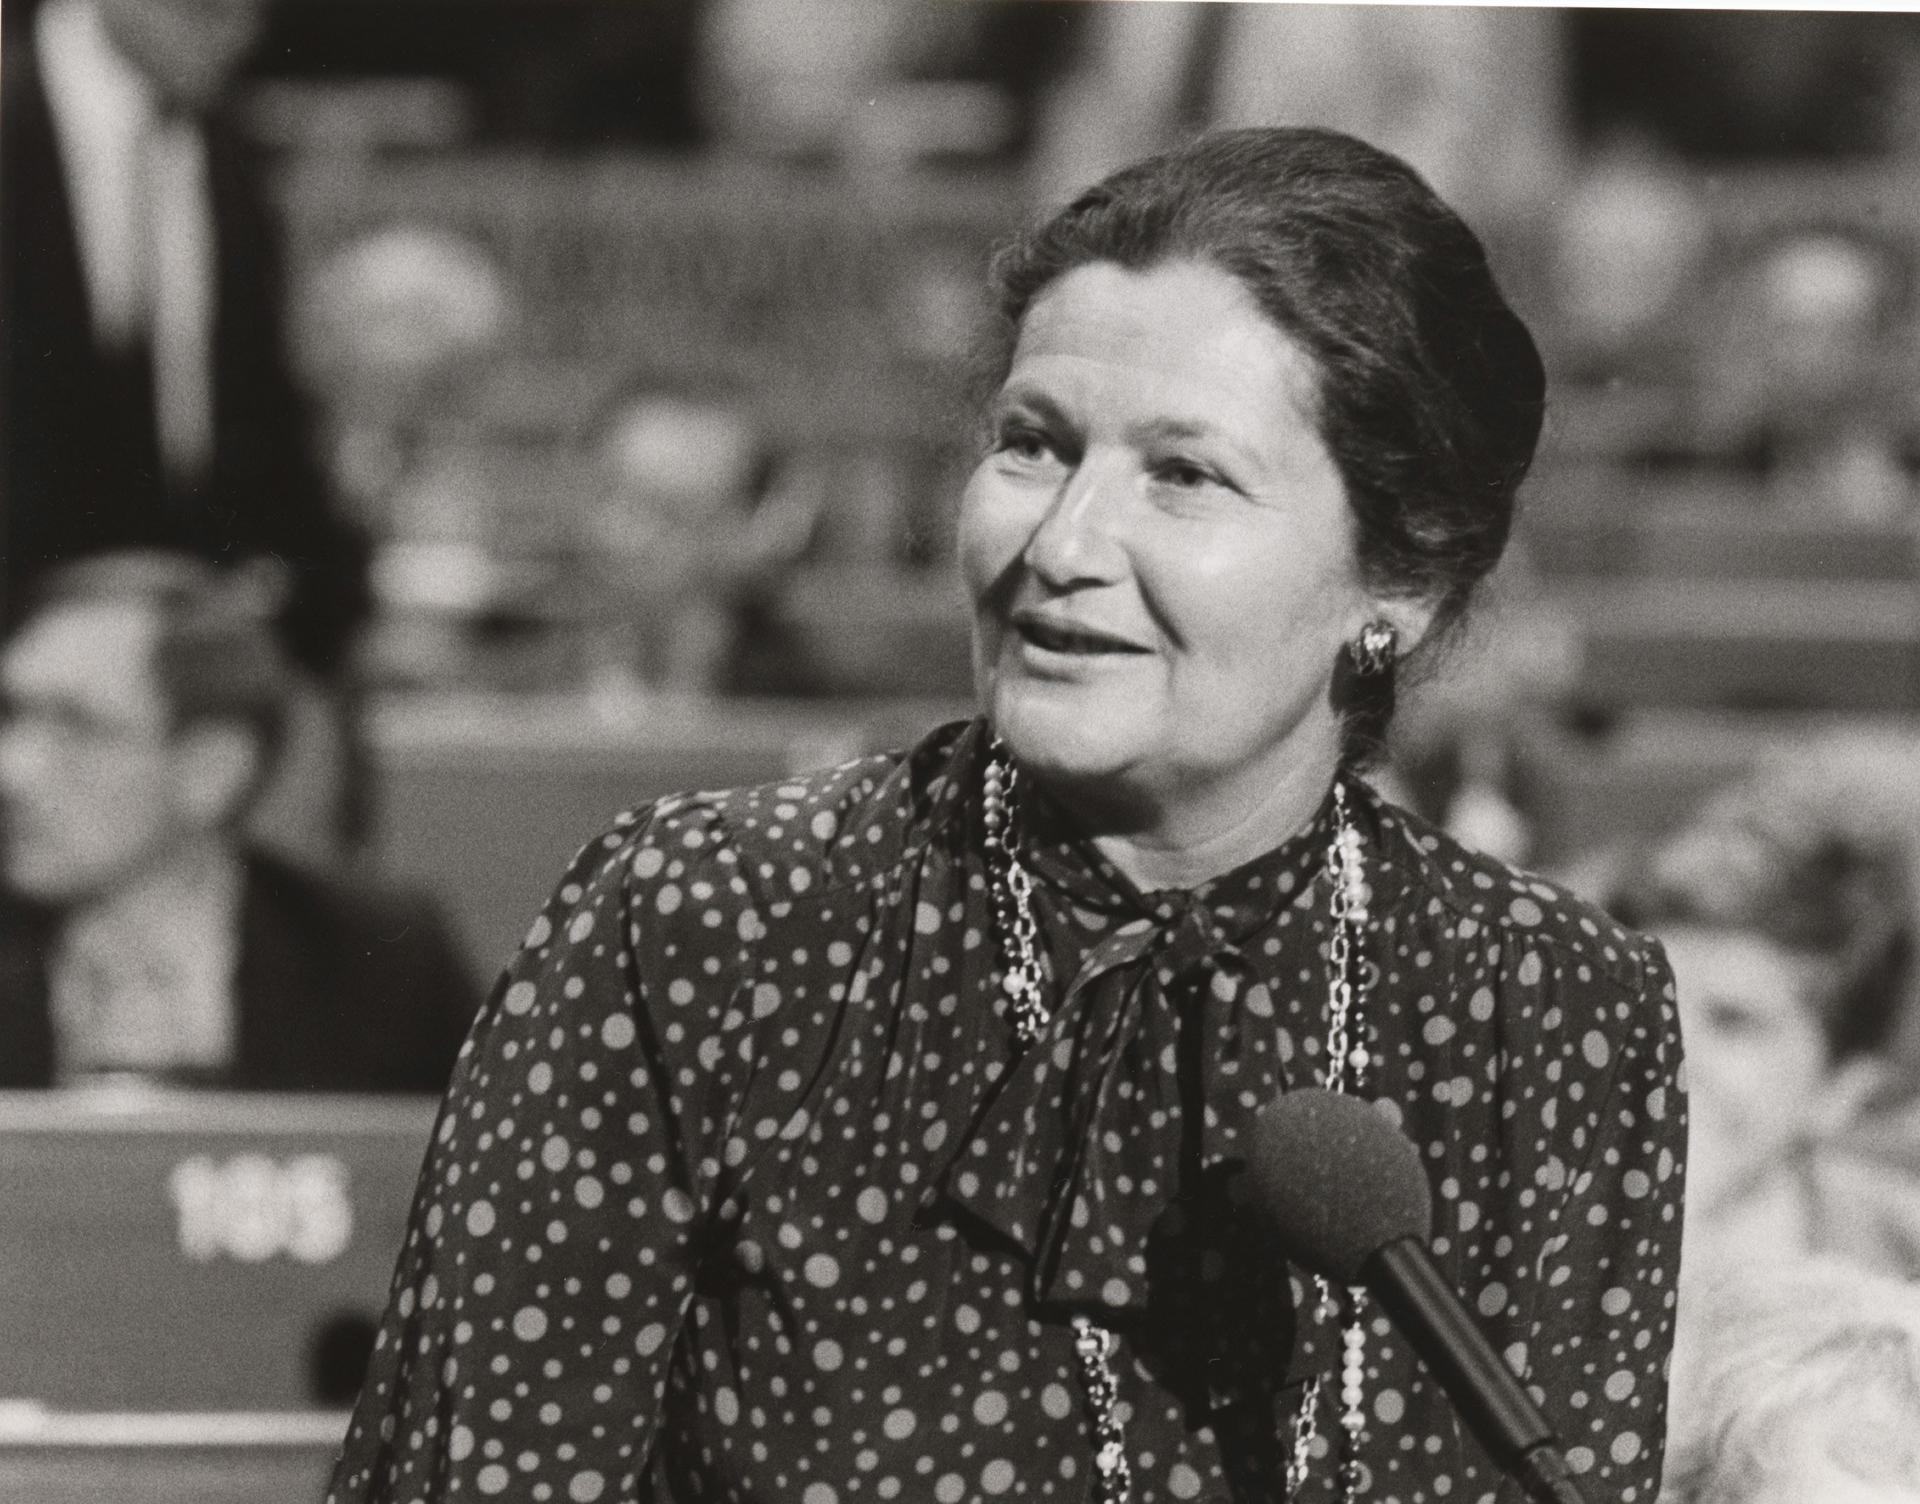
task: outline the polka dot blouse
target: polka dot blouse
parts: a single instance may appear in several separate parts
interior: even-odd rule
[[[1236,1202],[1241,1158],[1255,1111],[1277,1093],[1318,1082],[1327,998],[1329,807],[1300,837],[1193,892],[1142,894],[1029,798],[1021,810],[1053,1011],[1045,1038],[1023,1050],[1007,1018],[980,811],[985,734],[978,724],[939,731],[916,750],[769,787],[664,798],[584,849],[499,982],[463,1053],[431,1144],[386,1319],[329,1497],[334,1503],[447,1499],[757,1501],[799,1504],[1092,1498],[1092,1434],[1069,1322],[1087,1312],[1120,1334],[1115,1366],[1136,1500],[1281,1500],[1289,1423],[1307,1378],[1325,1372],[1320,1435],[1338,1435],[1340,1335]],[[1659,949],[1555,889],[1476,856],[1364,793],[1355,801],[1370,886],[1369,1089],[1420,1148],[1434,1189],[1437,1261],[1548,1408],[1593,1499],[1653,1504],[1659,1475],[1679,1233],[1684,1109],[1671,981]],[[1386,1321],[1370,1306],[1362,1496],[1373,1501],[1518,1501]],[[1303,1498],[1335,1499],[1334,1461],[1321,1440]]]

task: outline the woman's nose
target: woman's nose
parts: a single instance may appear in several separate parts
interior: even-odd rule
[[[1021,559],[1037,578],[1055,590],[1113,581],[1125,568],[1124,552],[1116,532],[1123,496],[1121,481],[1084,459],[1063,481],[1031,535]]]

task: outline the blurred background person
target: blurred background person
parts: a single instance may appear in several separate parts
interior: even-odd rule
[[[1661,1504],[1911,1504],[1920,1499],[1920,1287],[1830,1260],[1720,1284],[1703,1295],[1697,1308],[1682,1318],[1698,1345],[1675,1349],[1670,1440]]]
[[[5,7],[0,133],[0,546],[0,606],[16,618],[32,577],[53,564],[94,552],[136,546],[180,547],[222,560],[272,554],[293,580],[279,624],[293,659],[321,682],[337,685],[368,604],[365,539],[332,510],[282,336],[288,293],[277,227],[248,141],[231,117],[229,85],[258,38],[268,10],[262,0],[28,0]],[[358,770],[349,736],[339,763],[341,836],[355,834]]]
[[[1915,853],[1920,844],[1920,775],[1909,760],[1827,752],[1769,768],[1711,798],[1685,827],[1642,854],[1615,882],[1611,910],[1660,936],[1673,963],[1687,1054],[1690,1128],[1683,1292],[1731,1266],[1756,1261],[1785,1266],[1815,1254],[1835,1255],[1908,1278],[1920,1277],[1920,1118],[1910,1046],[1914,1025]]]
[[[595,693],[618,700],[652,690],[711,695],[727,687],[743,632],[805,549],[817,521],[818,509],[807,496],[778,489],[775,461],[744,404],[712,395],[657,393],[630,396],[616,405],[599,444],[603,491],[592,521],[605,615],[593,671]]]
[[[0,916],[0,1087],[42,1087],[116,1074],[249,1089],[431,1091],[444,1085],[478,995],[433,909],[423,901],[310,873],[249,843],[243,829],[251,806],[273,773],[288,711],[287,672],[269,625],[275,603],[256,575],[223,573],[187,556],[151,552],[102,556],[61,568],[37,587],[19,631],[0,654],[0,874],[7,890]]]

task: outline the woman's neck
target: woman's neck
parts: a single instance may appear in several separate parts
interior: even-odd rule
[[[1177,801],[1155,800],[1120,806],[1078,796],[1071,788],[1049,789],[1050,794],[1089,836],[1099,853],[1143,892],[1191,889],[1260,857],[1306,828],[1317,814],[1336,771],[1334,762],[1295,763],[1251,788],[1235,787],[1198,799],[1189,792]]]

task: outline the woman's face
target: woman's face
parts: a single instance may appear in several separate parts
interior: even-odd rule
[[[1789,952],[1765,938],[1738,929],[1675,927],[1661,933],[1674,972],[1685,1047],[1689,1100],[1688,1198],[1707,1210],[1754,1175],[1769,1170],[1805,1129],[1828,1067],[1826,1046],[1807,998],[1808,969]]]
[[[960,530],[961,561],[974,609],[975,676],[984,709],[1021,764],[1055,786],[1088,788],[1104,801],[1148,807],[1257,807],[1281,778],[1326,780],[1337,754],[1339,726],[1328,695],[1337,653],[1381,608],[1361,583],[1346,489],[1313,419],[1317,375],[1308,356],[1264,316],[1238,281],[1212,266],[1183,260],[1140,272],[1097,263],[1063,274],[1030,305],[990,421],[990,446],[965,491]]]

